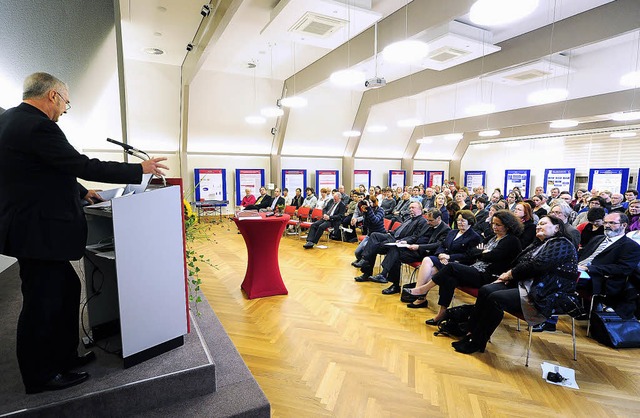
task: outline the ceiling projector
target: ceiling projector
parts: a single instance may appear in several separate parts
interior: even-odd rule
[[[386,80],[382,77],[376,77],[365,81],[365,87],[373,89],[382,87],[386,85]]]

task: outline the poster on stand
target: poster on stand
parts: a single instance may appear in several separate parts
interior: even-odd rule
[[[480,186],[484,186],[486,178],[486,171],[465,171],[464,180],[464,184],[471,194],[473,188]]]
[[[357,189],[360,185],[364,185],[367,191],[371,185],[371,170],[354,170],[354,189]]]
[[[524,199],[529,196],[530,174],[530,170],[505,170],[505,185],[504,190],[506,196],[514,187],[518,187]]]
[[[319,190],[322,188],[326,188],[330,191],[338,188],[339,184],[339,170],[316,170],[316,192],[319,196]]]
[[[202,169],[195,169],[194,171],[195,197],[196,201],[214,200],[227,201],[226,176],[226,169],[200,168]]]
[[[414,170],[412,174],[412,186],[417,186],[421,184],[425,187],[427,187],[426,184],[426,176],[427,172],[422,170]]]
[[[389,170],[389,183],[388,185],[393,188],[402,187],[406,184],[406,171],[404,170]]]
[[[300,188],[302,192],[302,196],[306,196],[305,190],[307,187],[307,169],[286,169],[282,171],[282,189],[287,188],[291,196],[295,195],[295,189]]]
[[[565,168],[563,169],[545,169],[544,180],[544,190],[546,195],[549,196],[552,189],[557,187],[560,191],[568,191],[573,196],[574,181],[575,177],[575,169],[571,168]]]
[[[613,193],[623,193],[628,187],[629,168],[622,169],[620,168],[601,168],[599,169],[590,169],[588,187],[589,190],[595,189],[599,191],[607,190]]]
[[[236,179],[235,183],[236,189],[236,204],[238,207],[241,203],[242,199],[245,195],[245,189],[250,189],[253,196],[259,196],[259,190],[265,183],[265,169],[236,169]]]
[[[443,185],[444,177],[444,171],[427,171],[427,185],[428,187],[441,186]]]

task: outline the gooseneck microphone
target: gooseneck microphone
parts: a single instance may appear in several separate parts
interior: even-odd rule
[[[115,140],[110,138],[105,139],[111,143],[118,145],[124,149],[129,155],[135,156],[143,160],[151,159],[150,158],[150,156],[145,152],[135,148],[129,145]],[[140,157],[142,156],[135,154],[137,153],[142,154],[146,156],[146,158]]]

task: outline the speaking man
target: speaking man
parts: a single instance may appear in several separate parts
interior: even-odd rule
[[[77,177],[92,181],[119,183],[141,183],[143,173],[161,175],[167,167],[159,163],[167,158],[156,158],[137,164],[103,162],[78,153],[70,144],[56,123],[70,108],[70,95],[66,84],[48,73],[35,73],[25,78],[23,94],[23,103],[0,114],[0,253],[18,258],[22,283],[23,304],[17,327],[17,357],[26,393],[63,389],[84,382],[88,377],[88,373],[71,371],[96,358],[92,352],[78,357],[80,281],[69,260],[79,260],[84,254],[87,235],[87,226],[81,206],[81,198],[90,202],[101,199],[96,192],[84,188],[77,183]],[[45,199],[36,191],[46,187],[47,195]]]

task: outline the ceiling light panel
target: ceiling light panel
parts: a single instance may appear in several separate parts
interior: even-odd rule
[[[529,64],[490,74],[489,74],[482,79],[509,86],[515,86],[522,85],[538,81],[542,81],[566,75],[575,71],[570,71],[568,66],[561,63],[553,62],[546,59],[542,59]],[[553,60],[556,61],[556,56]]]

